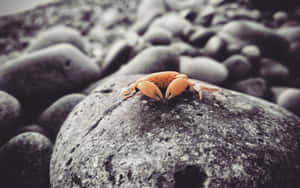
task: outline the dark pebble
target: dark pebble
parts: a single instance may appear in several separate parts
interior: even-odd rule
[[[45,110],[42,113],[38,118],[37,120],[37,124],[42,126],[43,127],[49,132],[51,140],[54,141],[60,129],[60,128],[67,117],[68,115],[72,110],[79,102],[85,98],[85,95],[81,94],[70,94],[65,96],[64,96],[59,99],[50,106]]]
[[[248,59],[244,56],[240,55],[233,55],[225,60],[224,63],[224,64],[227,68],[229,72],[229,77],[235,80],[243,79],[247,77],[252,70],[252,66]]]
[[[25,187],[30,188],[49,188],[49,169],[50,159],[52,151],[53,146],[50,140],[46,137],[38,133],[28,132],[27,133],[23,133],[16,136],[11,139],[4,145],[0,149],[0,163],[1,169],[0,173],[1,181],[1,186],[12,188],[16,188]]]

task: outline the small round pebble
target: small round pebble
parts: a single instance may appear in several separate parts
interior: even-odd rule
[[[157,27],[152,27],[145,33],[143,37],[146,43],[147,42],[148,42],[154,45],[169,45],[171,43],[172,37],[172,33],[166,29]]]
[[[84,40],[83,42],[80,32],[72,28],[64,26],[57,26],[52,28],[51,28],[43,32],[34,40],[33,41],[26,50],[28,53],[32,52],[58,44],[64,43],[68,43],[73,45],[85,53],[86,52]]]
[[[204,55],[216,58],[216,59],[220,59],[224,57],[226,55],[225,53],[226,45],[225,41],[221,38],[217,36],[214,36],[209,39],[204,48]]]
[[[280,63],[271,59],[265,58],[263,58],[260,63],[259,72],[258,70],[259,75],[274,85],[285,83],[289,80],[290,75],[289,70],[287,67]]]
[[[273,14],[273,18],[276,23],[280,25],[287,21],[288,20],[288,16],[287,12],[282,11],[278,11]]]
[[[240,55],[233,55],[225,60],[224,63],[224,64],[227,68],[229,72],[229,77],[236,80],[245,78],[251,72],[252,68],[252,66],[248,59],[244,56]]]
[[[203,28],[199,28],[190,36],[189,41],[192,45],[199,47],[201,47],[205,46],[205,45],[210,38],[216,34],[217,33],[213,30]]]
[[[42,126],[43,127],[49,132],[51,140],[54,141],[59,130],[68,115],[72,110],[79,102],[85,98],[85,95],[81,94],[70,94],[65,96],[64,96],[59,99],[50,106],[45,110],[42,113],[42,114],[38,117],[37,124]]]
[[[0,163],[1,169],[0,173],[1,181],[1,186],[12,188],[28,187],[33,188],[49,188],[49,169],[50,159],[52,151],[53,145],[51,141],[46,137],[38,133],[28,132],[17,135],[10,140],[0,148]]]
[[[172,46],[178,53],[179,54],[183,56],[191,56],[189,57],[201,56],[202,54],[200,50],[196,48],[195,48],[189,44],[184,42],[178,41],[180,42],[175,42],[171,44],[171,48]]]
[[[48,131],[44,128],[39,125],[33,124],[29,125],[23,126],[17,129],[14,135],[15,136],[22,133],[29,132],[33,132],[41,134],[49,138],[50,135]]]
[[[241,46],[254,45],[258,46],[263,56],[270,57],[277,59],[281,59],[286,57],[288,53],[289,47],[289,42],[282,36],[272,29],[263,25],[263,24],[252,21],[244,20],[238,20],[236,21],[232,21],[224,25],[221,29],[218,35],[229,43],[235,43]]]
[[[118,41],[113,44],[105,57],[105,58],[103,63],[99,65],[101,69],[101,77],[104,77],[111,74],[120,68],[121,65],[126,63],[128,62],[130,53],[133,51],[133,48],[128,42],[124,40],[119,40],[121,41]]]
[[[172,33],[173,36],[181,36],[183,33],[184,29],[189,28],[187,27],[192,27],[191,23],[183,18],[179,17],[179,15],[175,14],[171,13],[173,14],[167,14],[160,17],[153,21],[154,22],[150,25],[150,29],[152,27],[160,27],[164,28],[168,30]]]
[[[255,45],[247,45],[243,47],[241,51],[243,55],[244,55],[251,60],[258,60],[261,56],[261,52],[259,48]]]
[[[228,75],[228,71],[226,67],[222,64],[215,60],[207,57],[198,57],[194,58],[183,56],[180,61],[180,72],[187,75],[191,78],[209,82],[209,83],[220,84],[221,84],[227,79]]]
[[[284,107],[299,116],[300,116],[300,89],[296,88],[287,88],[287,89],[281,92],[276,101],[277,104]]]
[[[3,91],[0,91],[0,146],[6,140],[8,135],[17,128],[18,122],[20,120],[21,112],[21,105],[17,99],[9,94]]]
[[[169,70],[178,71],[179,67],[179,58],[178,54],[174,48],[165,46],[154,46],[146,49],[141,52],[137,55],[127,64],[122,67],[117,73],[118,74],[147,74],[155,72],[165,71]]]

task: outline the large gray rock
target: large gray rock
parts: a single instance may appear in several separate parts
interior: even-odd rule
[[[217,92],[204,94],[204,98],[201,102],[196,94],[188,91],[168,102],[158,102],[143,96],[137,95],[127,99],[122,99],[119,92],[141,76],[122,76],[111,79],[95,90],[73,110],[65,122],[58,135],[51,160],[50,171],[50,179],[52,188],[71,187],[120,187],[124,188],[141,187],[162,187],[175,188],[179,187],[240,188],[277,188],[281,187],[292,188],[299,176],[297,169],[300,158],[296,155],[299,151],[299,142],[300,120],[295,116],[280,107],[262,100],[224,89]]]

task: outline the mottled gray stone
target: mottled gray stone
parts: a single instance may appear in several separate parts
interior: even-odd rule
[[[223,89],[213,93],[205,93],[203,101],[199,101],[197,94],[188,91],[172,100],[167,102],[158,102],[144,96],[136,95],[131,98],[121,100],[120,91],[141,76],[122,76],[113,78],[95,90],[84,100],[78,105],[65,122],[57,138],[50,166],[50,179],[52,188],[71,187],[120,187],[124,188],[141,187],[162,187],[175,188],[179,187],[240,188],[277,188],[281,187],[292,188],[299,176],[297,169],[299,165],[299,158],[296,154],[299,150],[298,138],[300,119],[278,106],[246,95]]]

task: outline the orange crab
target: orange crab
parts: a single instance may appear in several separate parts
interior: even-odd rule
[[[188,76],[174,71],[167,71],[165,72],[161,72],[153,73],[142,78],[138,80],[122,93],[124,97],[131,97],[138,90],[143,94],[149,97],[159,101],[164,99],[169,100],[180,94],[188,88],[188,87],[195,91],[199,94],[200,100],[202,99],[202,91],[206,91],[213,92],[219,89],[203,85],[199,85],[199,89],[195,89],[195,84],[189,80]],[[166,89],[165,96],[164,98],[160,89]]]

